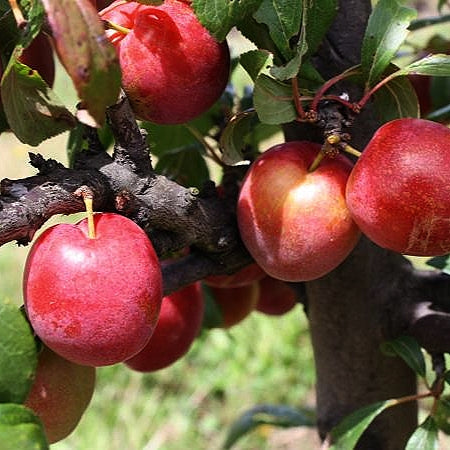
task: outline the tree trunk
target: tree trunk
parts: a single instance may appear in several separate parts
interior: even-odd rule
[[[385,356],[380,350],[380,345],[386,338],[388,303],[401,301],[402,286],[409,275],[403,257],[380,249],[363,237],[359,244],[347,260],[333,272],[318,280],[307,283],[308,313],[315,359],[317,380],[316,392],[319,433],[323,439],[326,433],[344,417],[358,408],[377,401],[409,395],[416,393],[416,376],[399,358]],[[414,401],[388,410],[370,427],[358,447],[365,450],[397,450],[404,449],[406,441],[417,425],[417,406]]]
[[[389,310],[392,303],[402,302],[403,284],[409,285],[408,277],[412,276],[407,263],[402,256],[381,249],[362,237],[357,247],[344,263],[331,273],[321,279],[306,283],[307,307],[316,367],[318,428],[322,439],[344,417],[358,408],[374,402],[416,393],[416,377],[401,359],[385,356],[380,350],[380,344],[389,338]],[[329,78],[360,62],[361,44],[371,7],[370,0],[340,0],[337,16],[316,59],[316,65],[324,77]],[[397,450],[404,449],[406,441],[417,425],[417,406],[416,401],[396,407],[390,408],[377,419],[360,440],[358,447],[365,450]],[[369,108],[357,117],[351,129],[352,144],[362,149],[379,124]],[[288,140],[305,139],[305,133],[311,139],[317,138],[307,127],[290,126],[284,131]],[[358,99],[360,94],[349,85],[350,98]],[[336,95],[348,88],[345,84],[337,87]]]

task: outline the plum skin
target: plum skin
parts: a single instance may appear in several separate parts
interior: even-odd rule
[[[143,230],[131,220],[116,214],[95,214],[96,239],[87,238],[87,223],[86,219],[76,225],[60,224],[45,230],[35,241],[25,264],[23,286],[26,312],[34,330],[44,343],[58,354],[78,364],[95,366],[110,365],[127,359],[142,349],[148,341],[156,325],[162,297],[162,276],[159,262],[150,241]]]
[[[450,146],[450,130],[441,124],[422,119],[405,118],[391,121],[380,127],[367,145],[349,177],[346,195],[347,203],[354,219],[365,235],[379,246],[404,254],[416,256],[436,256],[450,253],[450,160],[448,153]]]
[[[34,380],[25,403],[42,421],[47,439],[50,444],[57,442],[65,438],[75,429],[91,400],[95,388],[96,368],[78,365],[63,358],[52,351],[47,347],[43,346],[38,358],[38,364]]]
[[[122,85],[138,118],[160,124],[175,124],[184,123],[198,116],[210,108],[223,92],[228,81],[230,66],[230,57],[227,42],[219,43],[214,39],[198,20],[189,4],[176,0],[166,0],[161,6],[147,6],[132,2],[124,4],[118,0],[100,13],[101,18],[132,30],[126,35],[111,31],[107,32],[108,37],[116,47],[122,71]]]
[[[204,311],[204,299],[200,282],[196,282],[181,289],[163,298],[159,318],[155,330],[146,346],[137,354],[125,362],[129,368],[142,372],[149,372],[159,370],[171,365],[187,353],[201,328]]]
[[[360,235],[359,230],[352,218],[345,202],[345,186],[353,164],[342,154],[334,158],[325,158],[314,172],[307,172],[321,148],[319,144],[305,141],[295,141],[276,145],[259,156],[248,170],[239,195],[237,207],[238,225],[243,242],[259,266],[271,277],[286,281],[306,281],[319,278],[337,267],[355,247]]]

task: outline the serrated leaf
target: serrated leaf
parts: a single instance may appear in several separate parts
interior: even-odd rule
[[[236,26],[243,36],[253,43],[259,50],[267,50],[272,54],[274,59],[278,64],[282,63],[283,59],[279,51],[270,36],[269,31],[266,25],[258,23],[251,15],[243,20],[239,21]]]
[[[237,114],[230,119],[221,135],[220,142],[220,146],[222,153],[222,161],[227,165],[235,165],[243,160],[243,154],[242,152],[245,146],[245,139],[255,121],[256,115],[256,111],[252,110]]]
[[[429,415],[425,420],[414,432],[411,436],[407,443],[405,450],[438,450],[439,447],[438,442],[438,428],[434,419]]]
[[[308,48],[308,55],[312,55],[315,54],[322,42],[325,35],[332,23],[338,11],[338,0],[322,0],[318,1],[314,0],[304,0],[307,5],[307,21],[305,28],[306,41]]]
[[[71,128],[75,125],[75,119],[36,71],[17,61],[16,56],[13,55],[2,79],[1,92],[2,101],[7,121],[19,140],[29,145],[36,146],[46,139],[56,135]]]
[[[242,54],[241,54],[239,58],[239,62],[242,66],[247,72],[254,82],[263,69],[268,66],[271,62],[271,54],[264,50],[251,50],[247,52]]]
[[[298,47],[298,51],[296,54],[289,62],[282,66],[275,66],[271,68],[270,73],[272,76],[278,80],[283,81],[296,77],[299,72],[301,65],[302,65],[303,57],[306,53],[308,49],[306,42],[303,42],[303,46]]]
[[[315,1],[311,0],[304,0],[298,4],[301,9],[301,25],[298,40],[295,49],[295,55],[285,64],[277,67],[273,67],[270,73],[275,78],[282,81],[296,77],[299,73],[303,65],[304,61],[306,55],[311,55],[315,53],[334,18],[337,11],[337,4],[336,0]]]
[[[32,411],[22,405],[8,403],[0,404],[0,441],[2,450],[47,450],[49,447],[42,424],[38,417],[34,415]]]
[[[231,29],[241,21],[244,20],[257,10],[262,0],[193,0],[192,6],[196,14],[200,21],[218,41],[223,41]]]
[[[297,115],[292,95],[292,90],[291,86],[282,83],[263,74],[257,78],[254,89],[254,105],[261,122],[275,125],[290,122],[296,119]]]
[[[414,62],[406,66],[399,71],[399,75],[415,74],[435,76],[450,76],[450,55],[440,54],[433,54],[435,55],[430,55]]]
[[[403,41],[408,33],[407,29],[411,21],[417,14],[416,10],[403,6],[402,1],[396,0],[379,0],[376,4],[370,16],[362,44],[361,57],[361,66],[368,85],[371,86],[378,81],[392,60]]]
[[[267,25],[271,38],[287,62],[295,55],[295,51],[291,48],[290,39],[299,33],[300,29],[302,14],[302,8],[303,0],[263,0],[260,6],[253,16],[257,22]]]
[[[359,409],[345,418],[335,427],[330,432],[333,443],[329,450],[346,450],[353,449],[361,436],[375,418],[386,409],[397,404],[396,400],[388,400],[375,403]]]
[[[0,349],[0,403],[22,403],[26,398],[30,389],[37,363],[37,357],[36,346],[32,330],[25,318],[18,308],[14,305],[3,300],[0,304],[0,340],[1,344]]]
[[[438,269],[445,273],[449,274],[450,276],[450,255],[445,255],[443,256],[433,257],[426,262],[426,264],[430,266]]]
[[[303,426],[311,427],[315,426],[315,422],[312,411],[302,410],[285,405],[261,405],[252,408],[244,413],[231,425],[222,448],[229,449],[241,438],[260,425],[272,425],[285,428]]]
[[[419,117],[420,113],[419,104],[416,93],[413,87],[407,77],[398,77],[393,79],[376,91],[373,97],[374,101],[374,105],[377,112],[380,123],[384,123],[397,118],[408,117]]]
[[[53,34],[55,46],[59,58],[72,80],[84,109],[79,114],[80,120],[86,123],[92,118],[97,124],[102,125],[105,120],[105,112],[107,107],[116,102],[120,90],[121,74],[117,54],[112,44],[106,39],[102,23],[95,9],[89,0],[42,0],[47,14],[47,19]]]
[[[417,374],[423,378],[426,376],[426,369],[425,360],[421,348],[416,340],[410,336],[400,336],[399,338],[389,341],[383,343],[382,349],[386,352],[396,355],[402,358],[409,367]]]
[[[438,398],[437,403],[437,407],[433,417],[434,417],[437,427],[446,434],[449,435],[450,433],[450,400],[448,396]]]

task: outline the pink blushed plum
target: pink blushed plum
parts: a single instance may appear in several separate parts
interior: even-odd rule
[[[94,215],[96,238],[89,238],[86,219],[75,225],[59,224],[44,231],[36,240],[28,256],[25,267],[23,285],[26,310],[34,331],[48,347],[65,358],[79,364],[97,366],[114,364],[129,358],[141,350],[148,341],[156,325],[162,297],[162,276],[159,262],[152,245],[144,231],[131,220],[116,214],[105,213]]]
[[[237,211],[238,224],[243,242],[259,266],[270,276],[286,281],[305,281],[318,278],[326,274],[339,265],[348,255],[357,243],[360,234],[345,203],[345,186],[353,164],[342,154],[334,158],[325,158],[316,170],[309,172],[310,167],[321,148],[319,144],[303,141],[296,141],[277,145],[268,150],[253,162],[245,178],[238,198]]]
[[[200,330],[204,312],[204,299],[201,284],[198,282],[187,286],[163,298],[159,319],[154,332],[147,345],[135,356],[125,362],[128,367],[141,372],[149,372],[162,369],[172,364],[186,354]]]
[[[158,6],[140,4],[136,2],[123,2],[118,0],[100,13],[101,18],[131,30],[128,34],[110,30],[106,32],[111,42],[116,46],[122,71],[122,86],[131,102],[134,111],[138,118],[160,124],[174,124],[186,122],[200,115],[212,106],[225,89],[229,75],[230,63],[229,49],[226,42],[220,43],[216,41],[198,20],[189,4],[176,0],[166,0]]]

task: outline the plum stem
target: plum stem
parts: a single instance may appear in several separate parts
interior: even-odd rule
[[[90,239],[94,239],[96,238],[95,227],[94,219],[93,204],[93,198],[91,197],[83,197],[83,200],[85,204],[87,216],[88,224],[88,238]]]
[[[103,20],[103,21],[105,28],[110,29],[112,29],[119,32],[119,33],[127,35],[132,31],[130,29],[122,26],[118,24],[107,20]]]
[[[360,157],[362,153],[358,150],[348,144],[345,144],[343,147],[343,151],[359,158]]]
[[[75,191],[74,195],[82,197],[85,207],[87,216],[88,226],[88,239],[95,239],[96,237],[94,217],[93,204],[93,191],[87,186],[82,186]]]
[[[308,172],[312,172],[316,170],[325,156],[325,154],[321,149],[319,152],[312,163],[308,169]]]

